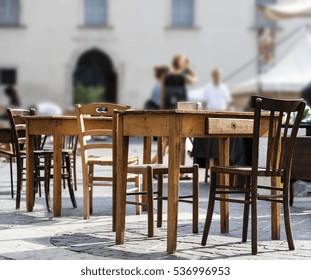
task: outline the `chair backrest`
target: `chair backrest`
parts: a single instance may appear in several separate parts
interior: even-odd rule
[[[7,110],[7,114],[10,122],[11,128],[11,132],[13,151],[17,158],[19,158],[25,150],[26,148],[26,127],[25,120],[20,117],[25,116],[35,115],[35,110],[33,109],[12,109],[8,108]]]
[[[112,155],[115,143],[116,142],[112,140],[116,138],[115,137],[116,129],[113,129],[113,118],[114,110],[123,111],[131,108],[126,105],[121,105],[109,103],[93,103],[84,105],[76,104],[76,113],[78,124],[80,146],[81,150],[81,154],[83,162],[85,162],[88,156],[88,151],[93,150],[99,149],[103,149],[110,150]],[[87,126],[87,120],[92,118],[97,119],[107,122],[107,128],[101,129]],[[91,137],[106,137],[104,136],[110,137],[111,141],[106,140],[104,141],[86,141]]]
[[[305,102],[301,100],[287,100],[253,96],[251,99],[251,107],[255,109],[255,115],[253,133],[252,166],[254,172],[256,172],[258,168],[259,154],[259,139],[262,114],[268,114],[269,121],[268,134],[268,139],[266,149],[266,157],[265,168],[267,176],[287,176],[289,179],[295,141],[304,110],[305,106]],[[292,119],[294,114],[295,116],[294,122]]]

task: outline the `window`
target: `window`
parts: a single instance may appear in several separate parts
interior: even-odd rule
[[[107,25],[107,0],[84,0],[84,24],[88,26],[103,26]]]
[[[194,0],[171,0],[171,26],[174,27],[194,27]]]
[[[18,0],[0,0],[0,25],[18,25],[19,23],[19,11],[20,1]]]
[[[15,85],[17,81],[16,69],[11,69],[7,68],[7,69],[2,68],[4,69],[0,69],[0,84],[3,85]]]

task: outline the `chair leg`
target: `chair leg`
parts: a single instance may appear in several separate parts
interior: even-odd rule
[[[92,187],[93,182],[94,170],[94,165],[90,165],[89,168],[89,182],[90,186],[88,186],[89,198],[89,213],[92,214],[93,212],[93,185]]]
[[[290,208],[288,195],[286,195],[283,200],[283,201],[284,221],[286,234],[289,250],[294,250],[295,248],[294,243],[291,226]],[[286,188],[284,191],[286,192]]]
[[[147,182],[148,190],[147,188],[148,204],[148,237],[153,237],[154,235],[154,222],[153,203],[154,198],[153,195],[153,171],[151,166],[148,166],[147,169],[147,176],[146,176],[148,181]]]
[[[11,189],[11,197],[14,198],[14,188],[13,184],[14,186],[13,179],[13,170],[12,161],[12,157],[10,157],[10,173]]]
[[[157,227],[162,227],[163,215],[163,198],[162,200],[163,194],[163,176],[162,174],[158,174],[158,181],[157,198],[158,196],[157,203]]]
[[[201,245],[204,246],[206,245],[207,239],[209,232],[211,224],[213,214],[214,210],[215,199],[216,185],[216,173],[211,172],[210,185],[210,193],[207,211],[206,217],[205,224],[202,237]]]
[[[41,182],[40,178],[38,181],[37,179],[37,183],[38,187],[37,185],[37,189],[39,192],[39,197],[42,197]],[[36,166],[40,167],[38,166],[40,166],[40,157],[38,157],[37,160],[37,165],[34,166]],[[41,176],[40,172],[40,168],[39,168],[38,169],[38,174],[39,178]]]
[[[147,171],[144,175],[143,173],[142,189],[142,191],[147,192],[148,192],[148,179],[149,181],[148,176],[148,169]],[[142,201],[143,203],[141,209],[142,207],[142,212],[144,212],[148,211],[148,205],[147,207],[148,200],[145,200],[145,197],[142,197]]]
[[[210,160],[211,159],[207,158],[205,160],[205,177],[204,181],[205,183],[208,182],[208,174],[210,166]]]
[[[290,197],[289,199],[290,203],[289,201],[290,206],[293,206],[294,198],[294,185],[293,187],[294,180],[290,180]]]
[[[73,152],[70,158],[70,160],[72,164],[73,174],[74,190],[77,191],[77,171],[76,164],[77,152],[77,148],[79,140],[80,139],[76,136],[70,136],[72,137],[71,142],[72,140],[72,144]]]
[[[17,183],[16,200],[16,210],[20,209],[21,194],[22,184],[22,174],[23,170],[22,169],[22,159],[16,159],[17,167]]]
[[[67,176],[67,183],[70,196],[72,204],[74,208],[77,208],[77,205],[75,197],[73,185],[72,180],[72,172],[70,163],[70,159],[69,155],[66,155],[65,160],[65,164]]]
[[[48,212],[51,212],[50,201],[50,185],[51,173],[50,175],[51,169],[51,157],[49,154],[45,154],[44,157],[44,183],[45,195],[46,205]]]
[[[73,171],[74,187],[75,191],[77,191],[77,176],[76,161],[76,156],[74,153],[73,157],[73,161],[72,159],[73,165]]]
[[[89,191],[89,186],[88,181],[89,183],[89,177],[88,166],[87,166],[85,167],[84,167],[82,171],[83,171],[83,213],[84,219],[89,219],[90,213],[90,207],[89,202],[90,204]]]
[[[35,180],[35,193],[38,193],[39,191],[39,196],[40,198],[42,194],[41,191],[41,184],[40,175],[41,177],[40,171],[40,167],[39,169],[40,164],[40,160],[39,156],[35,156],[34,159],[34,167],[35,165],[34,176],[36,178],[40,178]]]
[[[67,171],[67,163],[65,158],[63,157],[62,161],[63,159],[62,174],[65,174]],[[66,189],[66,178],[64,175],[62,179],[63,189]]]
[[[193,217],[192,218],[193,222],[192,223],[192,227],[193,233],[198,233],[198,222],[199,216],[198,212],[199,208],[199,203],[198,199],[199,195],[199,168],[197,164],[196,163],[193,167],[193,174],[192,191],[193,199],[192,204],[193,210],[192,208],[192,213]]]
[[[138,194],[136,195],[135,196],[135,202],[137,203],[136,206],[136,215],[140,215],[141,213],[141,205],[139,205],[139,204],[141,200],[140,195]],[[137,192],[141,191],[140,190],[139,177],[138,175],[135,179],[135,187]]]
[[[251,189],[251,233],[252,237],[251,241],[252,245],[252,254],[255,255],[256,255],[258,250],[257,247],[257,178],[252,178]]]
[[[117,180],[115,172],[113,175],[113,179],[112,194],[112,231],[115,232],[116,232],[116,200],[117,192],[116,188]]]
[[[247,241],[248,227],[249,218],[250,200],[250,193],[248,190],[245,194],[244,215],[243,213],[243,225],[242,238],[242,242],[246,242]],[[249,190],[250,186],[250,178],[248,177],[246,177],[245,188]]]

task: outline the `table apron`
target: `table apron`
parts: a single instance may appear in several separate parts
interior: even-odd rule
[[[64,135],[78,135],[77,119],[56,120],[42,119],[26,119],[27,127],[30,135],[54,135],[57,128],[57,133]],[[111,128],[111,121],[99,120],[93,121],[86,121],[86,128]]]
[[[189,137],[204,138],[209,137],[216,138],[253,137],[252,126],[252,119],[247,118],[243,119],[234,119],[237,124],[241,123],[245,124],[245,127],[237,126],[235,130],[232,125],[224,125],[220,128],[216,130],[217,123],[213,122],[214,125],[213,130],[209,130],[209,126],[210,120],[215,120],[215,118],[197,114],[194,115],[187,114],[183,115],[177,115],[176,120],[179,124],[179,129],[176,133],[176,137]],[[124,123],[123,130],[123,136],[159,136],[165,137],[169,136],[169,114],[162,114],[146,115],[142,114],[134,114],[132,115],[124,115],[123,118]],[[268,129],[268,124],[267,120],[262,120],[260,135],[266,137]],[[222,118],[222,122],[218,122],[219,126],[223,123],[232,123],[233,118]]]

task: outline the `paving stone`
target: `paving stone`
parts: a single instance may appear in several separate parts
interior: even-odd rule
[[[193,234],[191,223],[191,206],[180,203],[179,208],[177,253],[173,254],[166,254],[166,203],[164,203],[164,220],[162,229],[155,227],[155,238],[147,238],[147,214],[135,215],[135,207],[128,206],[127,211],[125,241],[123,245],[115,245],[115,233],[111,231],[112,225],[111,211],[112,193],[110,188],[98,188],[94,190],[94,213],[89,220],[84,220],[82,216],[82,182],[80,174],[78,181],[78,190],[76,194],[78,208],[73,210],[67,190],[63,190],[62,217],[56,218],[46,210],[44,197],[37,197],[34,212],[27,212],[25,205],[25,190],[23,188],[21,210],[15,211],[15,200],[11,198],[10,189],[9,164],[0,160],[0,260],[18,259],[23,260],[51,260],[56,259],[73,260],[77,259],[90,260],[99,260],[103,259],[114,260],[122,259],[153,260],[207,260],[232,259],[275,260],[279,259],[290,260],[311,260],[311,196],[297,197],[292,208],[292,223],[296,249],[289,252],[285,236],[283,221],[281,227],[281,240],[272,241],[270,237],[270,208],[268,203],[259,203],[258,233],[259,241],[258,255],[251,256],[251,242],[241,243],[242,223],[242,206],[231,204],[230,209],[230,234],[219,234],[219,206],[216,202],[215,213],[207,245],[204,247],[200,246],[205,218],[209,189],[208,183],[200,183],[199,224],[199,234]],[[141,139],[132,142],[131,154],[142,154]],[[181,181],[181,192],[185,193],[191,189],[191,181]],[[200,173],[201,182],[203,180],[205,171],[201,168]],[[77,160],[78,166],[78,175],[81,169],[79,156]],[[303,183],[299,182],[300,188]]]

